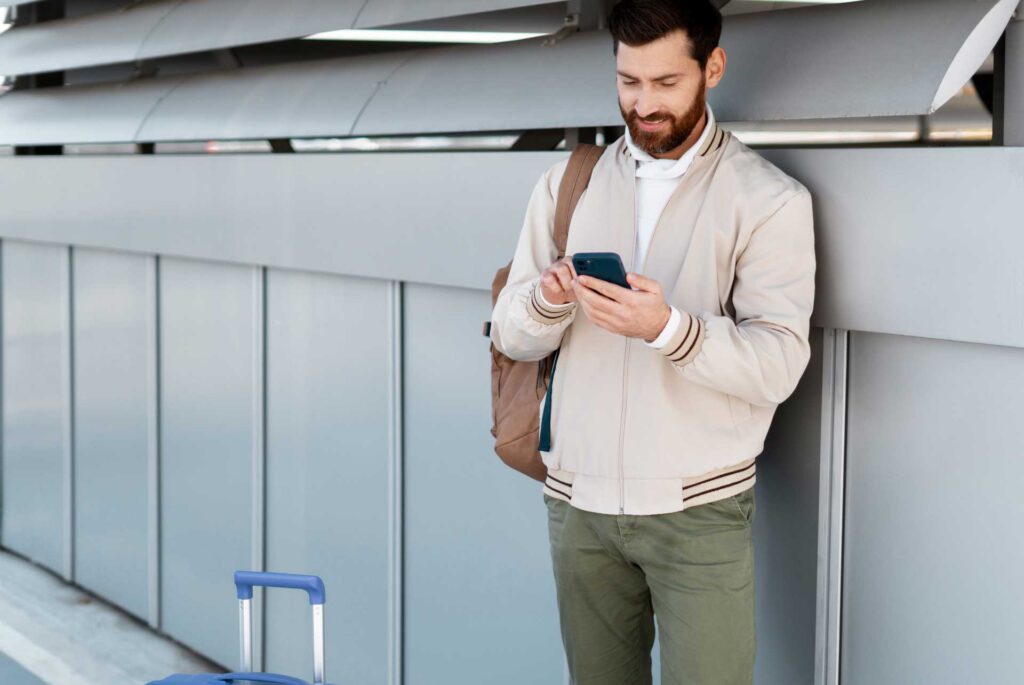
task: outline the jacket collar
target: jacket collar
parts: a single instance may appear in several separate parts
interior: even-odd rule
[[[727,131],[719,126],[716,118],[712,116],[710,120],[710,130],[701,143],[694,157],[692,164],[695,164],[712,156],[713,152],[717,151],[725,141]],[[626,142],[625,132],[616,142],[616,158],[631,161],[637,161]]]

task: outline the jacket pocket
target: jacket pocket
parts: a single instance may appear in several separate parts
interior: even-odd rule
[[[755,504],[755,499],[754,486],[737,494],[730,496],[727,501],[731,502],[739,512],[740,515],[746,523],[752,523],[753,519]]]
[[[750,403],[740,398],[730,394],[728,397],[732,418],[734,423],[737,427],[751,418],[752,414]]]

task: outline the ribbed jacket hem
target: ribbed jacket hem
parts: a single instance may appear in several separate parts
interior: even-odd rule
[[[756,457],[702,475],[684,478],[625,478],[622,490],[625,500],[625,514],[648,515],[677,512],[695,506],[731,497],[753,487],[756,482]],[[595,513],[618,514],[620,498],[618,479],[550,469],[542,488],[545,494],[565,501],[577,508]]]

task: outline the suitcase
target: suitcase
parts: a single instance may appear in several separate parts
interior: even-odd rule
[[[246,685],[253,683],[272,685],[311,685],[306,680],[278,674],[252,672],[252,615],[251,610],[252,588],[256,586],[297,589],[306,590],[312,608],[314,653],[314,685],[324,684],[324,632],[323,611],[325,600],[325,590],[323,582],[319,577],[310,575],[246,571],[235,571],[234,576],[237,597],[239,601],[241,671],[222,674],[175,674],[160,680],[152,681],[146,685]]]

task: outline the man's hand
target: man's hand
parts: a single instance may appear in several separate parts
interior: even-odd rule
[[[668,322],[672,310],[665,301],[659,282],[639,274],[629,273],[626,281],[637,290],[628,289],[590,276],[578,276],[575,281],[574,292],[587,317],[597,325],[611,332],[630,337],[643,338],[647,343],[655,340]]]
[[[562,259],[557,261],[550,266],[541,274],[540,281],[541,290],[545,299],[553,305],[573,302],[577,299],[573,289],[573,282],[576,277],[576,273],[572,264],[571,255],[567,255]]]

